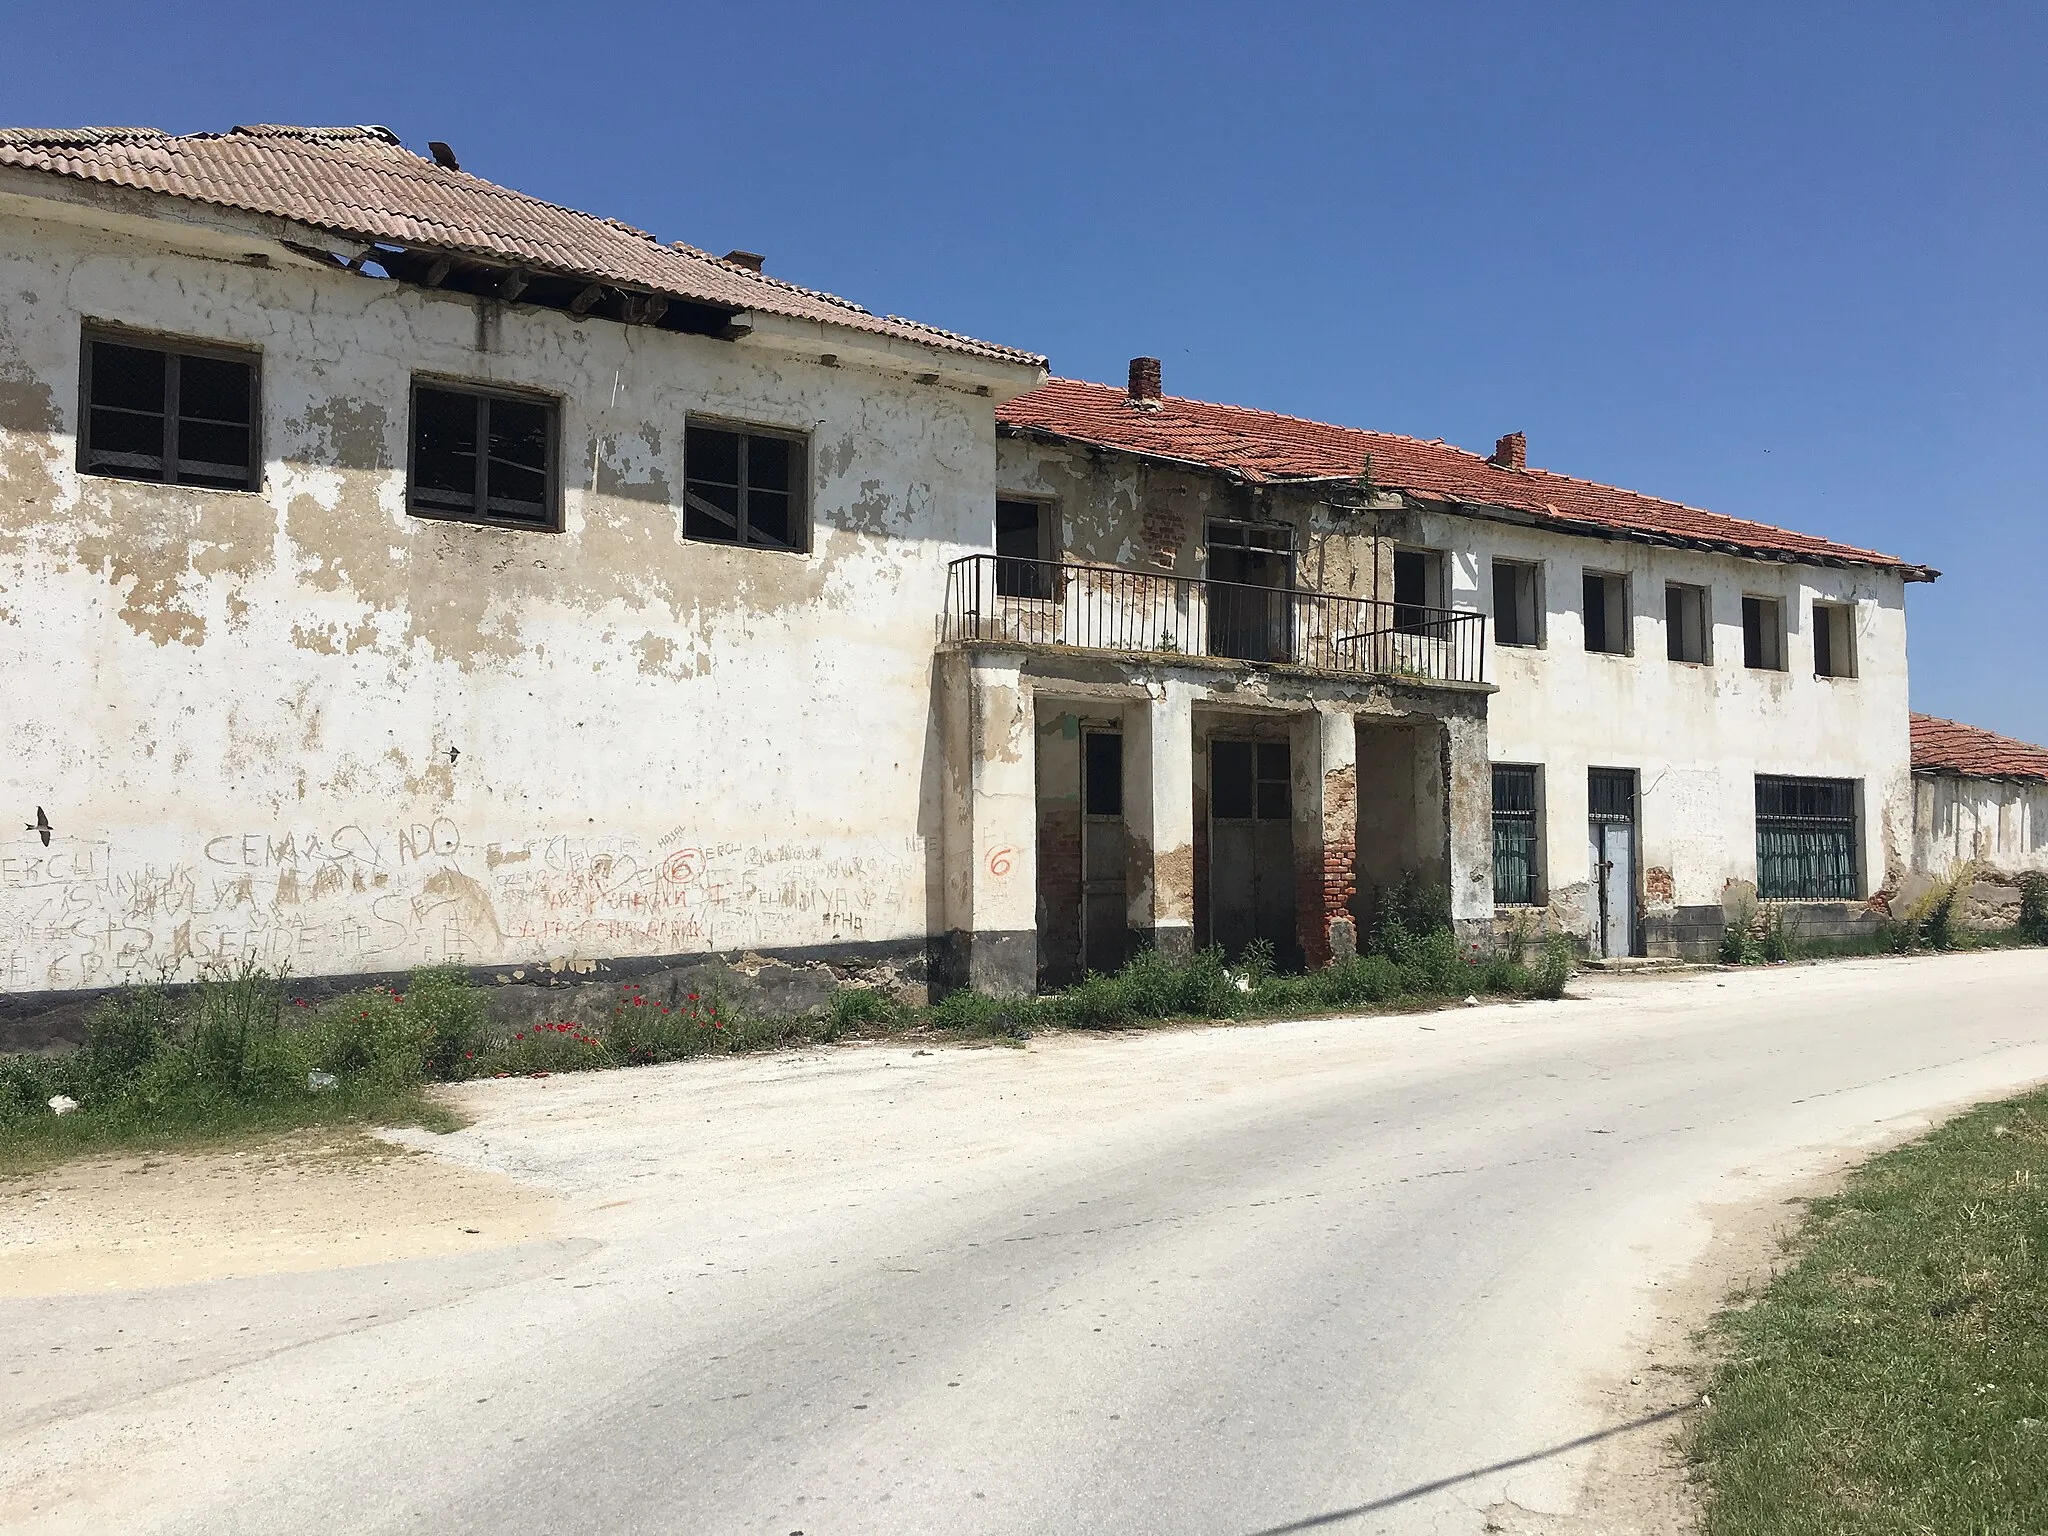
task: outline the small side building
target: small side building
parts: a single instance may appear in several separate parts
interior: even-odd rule
[[[1965,921],[1999,925],[2011,922],[2018,908],[2020,875],[2048,871],[2048,749],[1944,718],[1915,713],[1911,718],[1914,821],[1913,879],[1900,896],[1908,902],[1936,882],[1945,882],[1974,867],[1966,898]]]

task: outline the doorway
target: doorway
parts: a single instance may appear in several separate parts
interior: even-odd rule
[[[1210,940],[1235,960],[1253,940],[1269,941],[1283,966],[1300,964],[1295,919],[1290,747],[1287,741],[1215,739],[1210,748],[1209,902]]]
[[[1208,525],[1206,532],[1208,587],[1208,641],[1210,654],[1254,661],[1289,661],[1293,655],[1291,528],[1215,522]]]
[[[1594,951],[1602,957],[1621,957],[1635,954],[1636,904],[1635,846],[1636,842],[1636,776],[1633,770],[1593,768],[1589,774],[1589,840],[1593,881],[1597,900]]]
[[[1126,829],[1123,800],[1123,738],[1119,731],[1085,730],[1082,743],[1082,962],[1085,970],[1107,974],[1118,971],[1129,957],[1129,923],[1126,876]]]

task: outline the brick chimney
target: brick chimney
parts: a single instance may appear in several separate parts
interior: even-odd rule
[[[727,264],[735,265],[757,273],[763,272],[764,257],[759,253],[735,249],[727,253],[722,259]]]
[[[1516,471],[1527,471],[1526,441],[1525,434],[1518,431],[1503,436],[1498,439],[1488,462],[1500,468]]]
[[[1143,407],[1157,408],[1162,396],[1161,364],[1159,359],[1151,357],[1137,357],[1130,359],[1127,392],[1130,403]]]

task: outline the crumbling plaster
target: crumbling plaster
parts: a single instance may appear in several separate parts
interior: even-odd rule
[[[1234,484],[1204,470],[1076,445],[1003,435],[997,445],[998,494],[1048,501],[1058,508],[1057,556],[1072,561],[1165,570],[1192,576],[1204,575],[1206,527],[1211,520],[1287,526],[1293,530],[1297,583],[1308,589],[1353,597],[1391,597],[1390,542],[1372,520],[1332,515],[1327,486]]]
[[[1913,775],[1914,817],[1913,870],[1935,880],[1949,878],[1968,863],[2011,876],[2030,871],[2048,871],[2048,786],[2038,781],[1976,777],[1947,773],[1921,773]]]
[[[247,955],[300,972],[386,971],[428,961],[544,967],[601,956],[919,940],[926,934],[940,816],[932,661],[947,560],[987,546],[995,432],[990,398],[776,350],[472,300],[344,273],[224,260],[160,239],[31,216],[4,199],[0,251],[0,644],[14,737],[0,780],[16,828],[45,807],[57,835],[0,837],[0,988],[61,989]],[[259,492],[216,492],[83,477],[74,470],[81,323],[88,320],[260,351],[264,480]],[[416,374],[534,389],[559,399],[564,528],[553,534],[417,519],[404,511],[409,382]],[[680,537],[683,423],[692,412],[808,434],[815,547],[807,555],[732,549]]]

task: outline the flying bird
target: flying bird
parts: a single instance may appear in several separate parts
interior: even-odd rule
[[[38,833],[42,844],[46,847],[50,845],[52,836],[52,826],[43,808],[38,805],[35,823],[25,825],[25,830]]]

